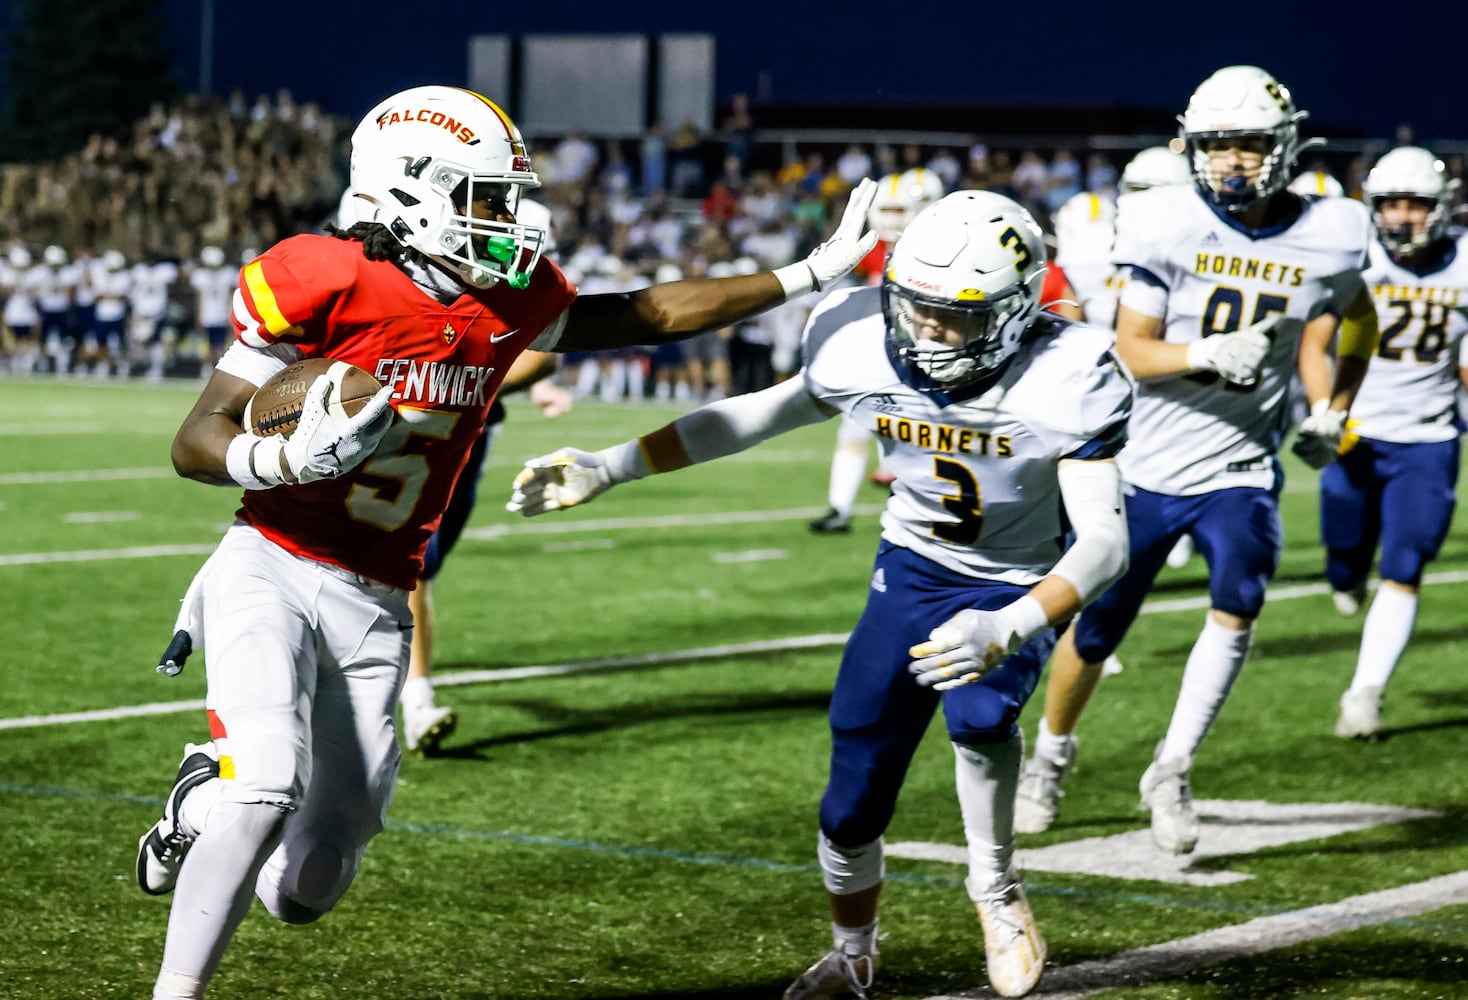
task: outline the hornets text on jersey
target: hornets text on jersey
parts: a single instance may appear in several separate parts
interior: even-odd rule
[[[1225,383],[1212,371],[1162,379],[1140,384],[1128,442],[1119,459],[1124,477],[1135,486],[1167,495],[1194,495],[1232,487],[1271,488],[1276,474],[1274,457],[1290,419],[1290,388],[1305,323],[1327,312],[1339,315],[1359,293],[1372,228],[1366,206],[1346,198],[1303,199],[1299,215],[1285,225],[1256,233],[1246,232],[1214,212],[1191,186],[1174,185],[1137,192],[1120,199],[1113,263],[1128,272],[1121,303],[1153,316],[1157,289],[1165,291],[1164,340],[1179,344],[1234,331],[1276,313],[1284,315],[1259,380],[1247,386]]]
[[[1062,554],[1066,528],[1055,466],[1060,459],[1099,459],[1114,456],[1124,444],[1133,391],[1131,380],[1112,354],[1112,336],[1106,331],[1042,314],[997,382],[975,398],[946,405],[902,382],[884,349],[885,327],[877,288],[856,288],[831,294],[813,314],[806,328],[804,379],[809,392],[874,433],[897,480],[882,519],[883,537],[952,570],[974,576],[1031,586],[1046,574]]]
[[[1351,410],[1359,436],[1395,443],[1449,442],[1459,434],[1455,424],[1458,387],[1459,348],[1468,329],[1468,231],[1449,230],[1450,247],[1431,270],[1420,274],[1395,263],[1378,240],[1371,243],[1369,266],[1363,275],[1376,305],[1382,337]]]

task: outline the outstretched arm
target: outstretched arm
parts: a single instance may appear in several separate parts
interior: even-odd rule
[[[569,309],[565,326],[555,347],[556,351],[599,350],[638,345],[652,345],[684,339],[705,331],[722,328],[807,293],[824,289],[848,273],[876,243],[876,233],[865,231],[868,212],[878,186],[866,178],[853,190],[836,232],[803,260],[772,271],[714,279],[692,279],[666,283],[630,293],[588,295],[578,298]]]
[[[759,392],[731,397],[703,406],[648,434],[594,453],[568,447],[527,462],[517,478],[507,509],[529,517],[586,503],[615,485],[657,473],[669,472],[747,449],[764,440],[800,426],[824,420],[836,412],[809,394],[802,378],[793,378]]]

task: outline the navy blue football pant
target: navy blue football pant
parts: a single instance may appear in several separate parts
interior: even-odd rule
[[[1034,689],[1057,634],[1048,628],[977,682],[941,693],[920,685],[909,671],[910,647],[926,640],[931,630],[964,609],[996,610],[1027,594],[1028,587],[971,577],[949,570],[909,550],[883,541],[876,557],[873,582],[863,614],[846,645],[833,693],[829,716],[832,744],[829,780],[820,807],[820,830],[839,847],[856,848],[877,840],[889,825],[909,764],[941,700],[950,741],[967,745],[1000,744],[1014,735],[1019,714]]]
[[[1130,542],[1129,571],[1083,611],[1075,623],[1075,645],[1080,657],[1088,663],[1101,663],[1119,647],[1175,543],[1185,534],[1190,534],[1209,567],[1211,608],[1247,619],[1257,618],[1263,606],[1267,584],[1277,568],[1283,544],[1276,489],[1232,488],[1194,496],[1173,496],[1136,489],[1125,500]]]
[[[1455,438],[1445,442],[1396,444],[1364,438],[1321,473],[1320,518],[1321,539],[1327,550],[1326,575],[1334,590],[1350,590],[1366,580],[1379,541],[1381,549],[1380,574],[1383,579],[1418,587],[1426,564],[1436,557],[1448,533],[1456,506],[1455,487],[1459,466],[1459,441]]]

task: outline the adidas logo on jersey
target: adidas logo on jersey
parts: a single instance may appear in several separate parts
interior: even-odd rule
[[[871,408],[881,412],[900,413],[901,407],[891,394],[881,393],[868,397]]]
[[[884,594],[887,590],[887,586],[885,582],[885,575],[884,568],[878,567],[875,572],[871,582],[871,589]]]
[[[1204,247],[1212,247],[1221,245],[1221,240],[1217,233],[1213,231],[1209,231],[1203,238],[1200,245]]]

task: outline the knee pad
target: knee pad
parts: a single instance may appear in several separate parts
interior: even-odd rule
[[[835,844],[823,831],[818,836],[818,856],[826,889],[834,895],[851,895],[880,884],[883,880],[885,871],[882,839],[854,848],[844,848]]]
[[[347,853],[337,844],[324,840],[310,840],[288,834],[280,847],[261,870],[256,886],[256,894],[271,915],[284,922],[295,924],[307,924],[318,920],[334,908],[354,879],[359,857],[356,853]]]

